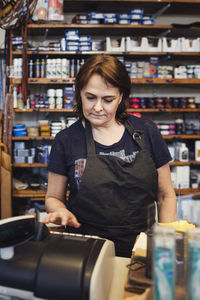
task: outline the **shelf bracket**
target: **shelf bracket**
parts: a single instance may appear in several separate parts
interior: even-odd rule
[[[155,18],[155,19],[160,16],[170,7],[171,7],[171,4],[169,3],[163,7],[154,14],[153,13],[153,18]]]

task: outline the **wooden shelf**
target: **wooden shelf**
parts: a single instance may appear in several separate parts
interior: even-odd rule
[[[200,162],[198,161],[190,161],[184,162],[178,161],[174,161],[169,163],[171,167],[172,166],[178,166],[193,165],[200,165]]]
[[[46,190],[38,189],[34,189],[18,190],[14,189],[12,193],[12,196],[15,198],[32,198],[29,200],[36,201],[41,200],[45,200]],[[67,191],[66,195],[66,199],[70,198],[69,197],[69,191]]]
[[[181,3],[200,3],[200,0],[171,0],[168,2]],[[153,3],[155,1],[156,3],[156,0],[153,0]],[[136,0],[132,0],[134,1]]]
[[[36,23],[32,23],[28,24],[28,28],[31,29],[36,29],[34,28],[41,29],[56,29],[60,28],[67,29],[76,28],[76,29],[80,28],[93,29],[99,29],[97,28],[104,29],[150,29],[155,29],[166,30],[175,28],[171,25],[131,25],[111,24],[102,24],[98,25],[94,24],[71,24],[63,23],[59,22],[61,23],[46,23],[42,24]]]
[[[189,84],[187,85],[194,84],[200,84],[200,79],[195,78],[179,79],[172,78],[172,79],[149,78],[131,78],[131,83],[134,84],[145,84],[143,85],[150,84],[168,84],[166,85],[172,84],[176,85],[178,84],[182,85]],[[38,84],[66,84],[66,85],[70,84],[70,85],[75,83],[75,79],[74,78],[58,79],[60,78],[55,79],[51,78],[28,78],[28,84],[33,84],[31,85]],[[21,84],[21,79],[16,79],[12,78],[11,81],[12,84]]]
[[[187,189],[181,189],[180,191],[180,195],[185,195],[195,193],[199,193],[200,192],[200,188],[195,189],[189,188]],[[176,195],[179,195],[179,189],[175,189]]]
[[[50,78],[28,78],[28,84],[74,84],[75,82],[75,78],[68,78],[64,79],[60,78],[56,79]]]
[[[34,198],[38,198],[40,197],[45,198],[46,190],[35,190],[27,189],[25,190],[13,190],[13,197],[25,198],[30,197]]]
[[[72,29],[70,28],[77,29],[107,29],[111,30],[118,29],[124,29],[129,30],[127,29],[142,30],[180,30],[180,29],[184,31],[186,28],[182,27],[183,28],[177,28],[171,25],[133,25],[113,24],[87,24],[65,23],[59,22],[61,23],[42,23],[44,24],[36,23],[29,23],[28,25],[28,29],[53,29],[55,30],[60,28],[61,29]],[[200,30],[200,28],[195,26],[193,27],[188,28],[186,29],[192,30]]]
[[[172,109],[166,108],[161,108],[163,109],[155,108],[154,109],[148,108],[142,109],[140,108],[136,109],[132,108],[128,108],[127,111],[130,112],[141,112],[145,113],[146,112],[150,113],[154,112],[157,113],[164,112],[169,113],[169,112],[173,113],[182,112],[180,113],[187,112],[200,112],[200,108],[196,108],[192,109],[188,108],[170,108]]]
[[[187,85],[196,84],[194,85],[200,84],[200,79],[195,78],[179,79],[172,78],[172,79],[149,78],[148,78],[131,78],[131,83],[134,84],[145,84],[143,85],[152,84],[164,84],[168,85],[171,84],[178,85],[178,84],[182,85],[189,84]],[[33,84],[31,85],[38,84],[66,84],[66,85],[70,84],[70,85],[75,83],[75,79],[73,78],[62,79],[40,78],[28,78],[28,84]],[[19,84],[21,83],[21,79],[14,79],[14,77],[12,80],[12,84]]]
[[[56,112],[54,113],[59,112],[65,112],[65,113],[67,112],[72,113],[74,112],[73,109],[69,109],[65,108],[61,109],[50,109],[44,108],[46,109],[40,108],[36,109],[36,108],[32,109],[14,109],[14,112],[22,113],[26,112],[27,113],[31,113],[35,111],[36,112]]]
[[[152,108],[144,108],[146,109],[138,108],[139,109],[128,108],[127,111],[130,112],[145,112],[151,113],[153,112],[157,113],[164,112],[170,112],[174,113],[179,112],[200,112],[200,108],[196,108],[192,109],[188,108],[170,108],[172,109],[166,108],[161,108],[163,109],[156,108],[150,109]],[[38,108],[40,109],[14,109],[14,112],[21,113],[31,113],[35,111],[38,112],[63,112],[74,113],[74,110],[72,109],[64,109],[66,108],[60,109],[42,109]]]
[[[31,50],[27,51],[28,56],[29,55],[62,55],[95,55],[102,54],[115,55],[120,56],[118,55],[129,56],[135,55],[140,56],[150,56],[154,55],[159,56],[164,56],[169,54],[170,53],[162,52],[133,52],[115,51],[74,51],[38,51],[36,50],[32,51]],[[17,55],[22,55],[22,52],[20,51],[15,51],[14,54]]]
[[[114,55],[133,56],[153,56],[151,55],[158,56],[164,56],[168,55],[175,56],[199,56],[200,54],[200,52],[175,52],[171,53],[167,52],[151,52],[147,51],[133,52],[111,51],[50,51],[28,50],[27,53],[27,55],[57,55],[61,56],[70,55],[86,55],[103,54]],[[22,55],[22,51],[18,50],[20,51],[13,51],[13,55]]]
[[[188,84],[200,84],[200,79],[195,78],[179,79],[171,78],[173,79],[169,79],[151,78],[132,78],[131,81],[132,84],[176,84],[174,85],[179,84],[183,85]]]
[[[22,79],[20,78],[10,78],[10,84],[21,84],[22,83]]]
[[[18,137],[14,137],[13,135],[12,139],[13,141],[28,140],[26,141],[31,140],[54,140],[54,137],[52,136],[32,136]]]
[[[49,164],[37,163],[30,164],[26,163],[22,164],[14,163],[11,165],[14,167],[24,168],[24,167],[28,168],[43,167],[47,167],[48,165]]]
[[[27,189],[25,190],[14,190],[13,192],[13,196],[16,197],[37,197],[42,196],[44,197],[46,193],[46,190],[35,190]]]
[[[200,139],[200,135],[163,135],[163,138],[166,139],[189,139],[187,140],[192,139]]]

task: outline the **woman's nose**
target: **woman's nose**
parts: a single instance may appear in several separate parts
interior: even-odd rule
[[[97,111],[101,111],[103,109],[102,106],[101,100],[97,100],[94,106],[94,109]]]

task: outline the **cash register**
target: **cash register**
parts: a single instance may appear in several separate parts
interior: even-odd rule
[[[26,299],[45,300],[43,299],[61,300],[107,300],[113,275],[115,251],[113,242],[105,239],[94,236],[71,234],[59,232],[51,232],[46,225],[37,221],[34,216],[19,216],[0,220],[0,299]]]

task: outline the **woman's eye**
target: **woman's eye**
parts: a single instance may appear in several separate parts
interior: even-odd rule
[[[114,100],[109,99],[108,101],[108,99],[104,99],[104,102],[106,103],[110,103]]]
[[[89,96],[87,96],[87,99],[90,100],[94,100],[96,98]]]

